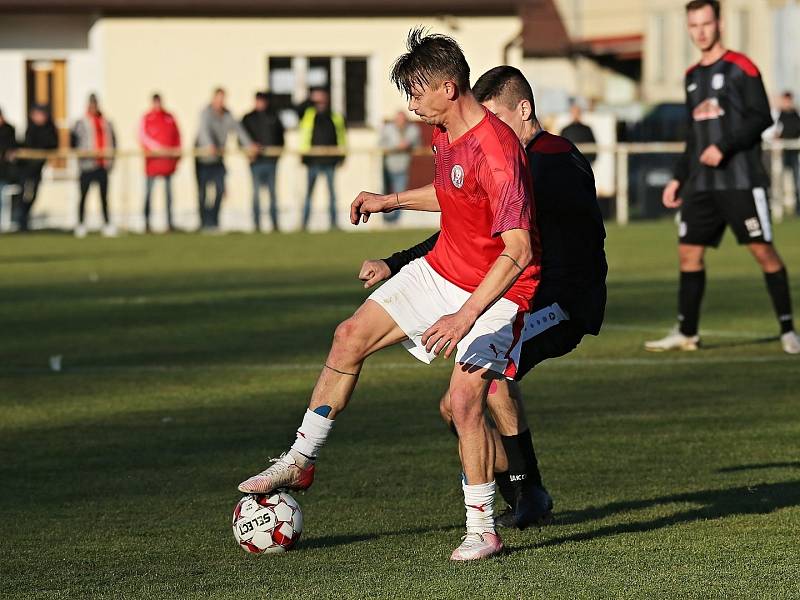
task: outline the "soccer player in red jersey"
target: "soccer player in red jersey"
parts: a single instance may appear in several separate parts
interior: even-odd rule
[[[280,488],[305,489],[313,482],[314,462],[338,414],[347,406],[365,358],[378,350],[400,342],[417,358],[429,364],[437,355],[456,356],[450,383],[450,407],[457,432],[464,476],[463,486],[468,532],[450,558],[460,561],[484,558],[501,552],[504,547],[494,528],[494,443],[482,417],[490,383],[496,379],[513,378],[517,370],[524,317],[539,281],[541,251],[533,215],[533,202],[527,160],[514,132],[477,102],[470,90],[469,68],[458,44],[451,38],[414,29],[408,36],[408,51],[393,65],[392,80],[409,97],[409,109],[435,128],[433,143],[436,166],[434,184],[390,196],[362,192],[351,205],[351,223],[366,222],[373,213],[403,210],[441,211],[441,233],[433,250],[427,256],[414,261],[369,297],[354,315],[337,327],[333,344],[292,448],[264,471],[239,485],[242,492],[264,494]]]

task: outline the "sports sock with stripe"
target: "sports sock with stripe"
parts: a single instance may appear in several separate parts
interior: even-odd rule
[[[772,273],[764,273],[765,280],[780,327],[782,334],[787,333],[794,330],[794,326],[789,284],[787,270],[784,268],[779,271]]]
[[[318,452],[324,444],[332,428],[334,421],[308,409],[305,414],[301,425],[297,432],[297,437],[291,449],[311,459],[316,459]]]
[[[466,524],[468,533],[472,533],[495,532],[493,509],[494,499],[496,486],[494,481],[475,485],[469,485],[462,483],[466,513]]]

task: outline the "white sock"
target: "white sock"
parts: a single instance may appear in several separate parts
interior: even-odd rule
[[[307,410],[305,414],[301,425],[297,432],[297,438],[291,449],[311,459],[315,459],[318,452],[324,444],[333,425],[334,421],[311,411]]]
[[[493,513],[493,508],[495,492],[495,480],[488,483],[473,485],[462,484],[465,501],[467,533],[472,533],[495,532]]]

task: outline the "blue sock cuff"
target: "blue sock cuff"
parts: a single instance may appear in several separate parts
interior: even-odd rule
[[[330,413],[332,409],[332,407],[328,405],[322,405],[313,410],[314,413],[326,418],[327,418]]]

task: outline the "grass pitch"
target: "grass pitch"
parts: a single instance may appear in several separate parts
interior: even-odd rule
[[[191,235],[74,239],[56,234],[0,238],[0,597],[5,598],[581,598],[800,598],[800,359],[783,355],[775,338],[776,325],[760,273],[751,258],[728,237],[722,249],[709,255],[709,280],[702,324],[708,349],[693,354],[653,355],[641,351],[642,340],[664,333],[674,319],[676,288],[675,230],[670,222],[609,229],[610,291],[606,329],[569,356],[540,366],[523,384],[544,478],[557,503],[555,526],[505,534],[508,555],[478,564],[450,564],[447,557],[462,533],[464,519],[455,442],[439,421],[436,401],[448,382],[449,364],[420,365],[400,349],[389,349],[369,360],[349,410],[338,419],[311,491],[297,496],[305,515],[305,533],[296,552],[255,558],[236,548],[229,525],[238,482],[289,445],[337,324],[367,296],[355,278],[361,259],[382,256],[423,238],[427,232],[209,237]],[[778,245],[793,275],[796,306],[800,297],[800,221],[777,226]],[[50,371],[47,361],[61,355],[62,372]]]

